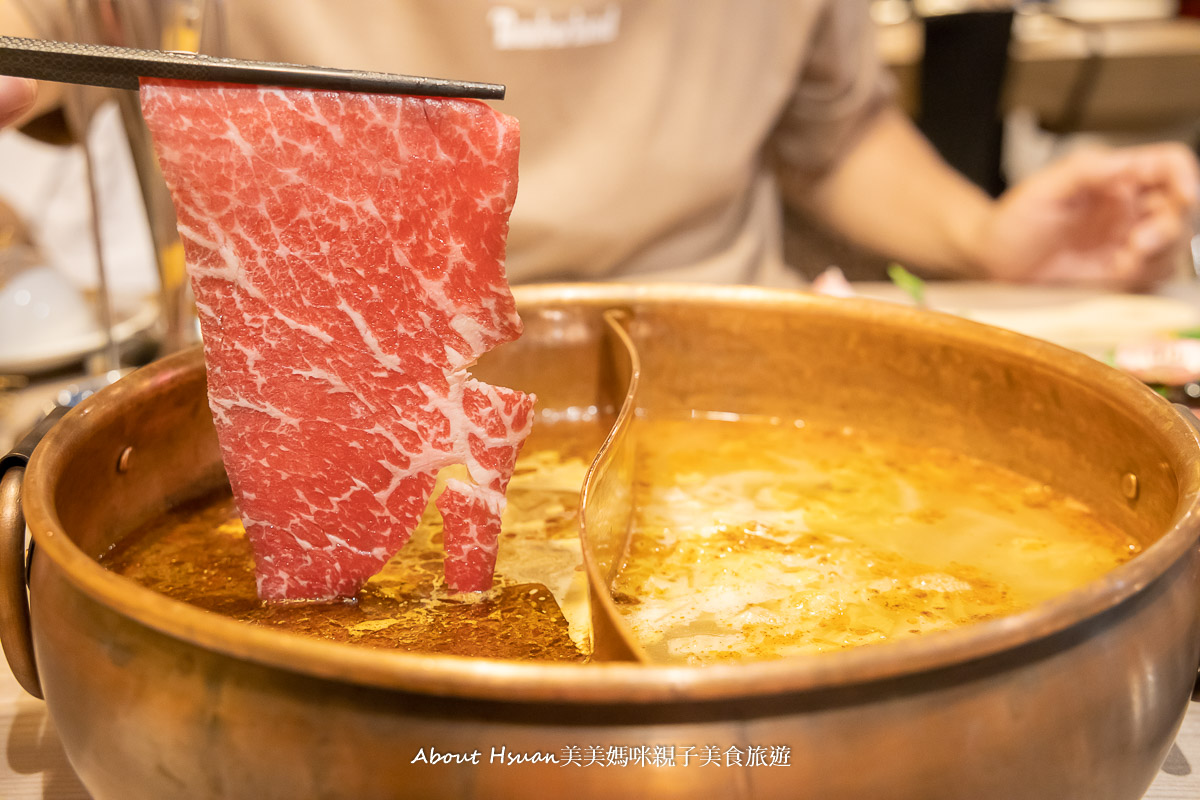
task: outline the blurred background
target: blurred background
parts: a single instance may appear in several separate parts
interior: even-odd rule
[[[899,102],[950,163],[992,195],[1075,148],[1092,144],[1123,145],[1159,141],[1179,141],[1195,149],[1200,143],[1200,0],[1053,0],[1049,2],[1017,2],[997,0],[873,0],[872,9],[881,55],[896,79]],[[792,214],[787,223],[787,259],[810,276],[835,263],[852,279],[879,279],[886,265]]]
[[[870,10],[882,59],[893,78],[899,103],[951,164],[991,195],[1076,148],[1097,142],[1116,145],[1171,140],[1197,148],[1200,132],[1200,0],[872,0]],[[25,129],[0,131],[0,428],[23,426],[35,409],[22,407],[29,386],[53,386],[61,397],[75,396],[129,368],[195,339],[170,201],[156,177],[133,95],[75,88],[68,91],[63,109]],[[64,38],[221,53],[221,0],[66,0],[72,29],[57,34]],[[887,264],[790,212],[785,221],[785,259],[809,280],[835,264],[853,281],[885,281]],[[1200,301],[1180,313],[1175,328],[1200,321]],[[1180,262],[1180,280],[1194,280],[1193,264]],[[106,15],[106,9],[122,10],[121,20]],[[1145,314],[1162,317],[1161,306]]]

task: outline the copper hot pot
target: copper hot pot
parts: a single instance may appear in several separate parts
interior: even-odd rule
[[[711,287],[572,285],[522,288],[517,293],[527,334],[490,355],[476,370],[486,380],[538,393],[543,412],[611,408],[622,400],[627,370],[615,368],[601,313],[620,308],[640,363],[643,386],[634,402],[656,411],[704,410],[828,420],[885,428],[992,460],[1074,494],[1144,541],[1141,555],[1077,591],[1014,616],[913,640],[811,658],[690,669],[627,663],[543,664],[411,654],[345,646],[241,624],[168,599],[105,570],[96,557],[140,525],[225,480],[204,395],[202,355],[188,351],[148,366],[80,404],[49,432],[29,462],[20,499],[34,539],[26,597],[17,531],[20,468],[4,477],[5,536],[3,642],[15,672],[29,690],[44,696],[68,757],[96,798],[528,798],[949,798],[1133,800],[1148,788],[1182,721],[1200,665],[1200,555],[1196,514],[1200,475],[1197,433],[1172,406],[1132,379],[1080,354],[968,321],[882,303],[826,299],[797,293]],[[602,752],[632,756],[584,766],[570,755]],[[426,763],[418,754],[435,752],[478,763]],[[723,754],[720,764],[700,764],[713,746]]]

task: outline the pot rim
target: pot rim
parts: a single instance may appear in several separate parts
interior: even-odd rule
[[[561,664],[399,652],[333,643],[235,621],[167,597],[111,572],[78,548],[63,529],[53,503],[54,477],[72,456],[71,431],[103,424],[121,414],[125,400],[149,385],[193,368],[202,359],[198,348],[161,359],[81,402],[47,435],[30,460],[23,493],[27,519],[39,554],[55,563],[72,585],[99,603],[161,633],[231,657],[314,677],[373,687],[460,698],[514,702],[621,703],[718,701],[797,692],[835,689],[960,665],[1039,641],[1100,615],[1144,590],[1184,556],[1200,534],[1200,458],[1175,466],[1181,493],[1170,528],[1136,557],[1077,589],[1010,616],[879,646],[866,646],[810,658],[700,666],[670,666],[623,663]],[[1053,344],[961,318],[875,300],[830,298],[801,292],[748,287],[678,284],[548,284],[514,288],[519,305],[620,305],[690,303],[806,309],[862,322],[871,320],[919,328],[927,334],[1015,355],[1117,397],[1180,452],[1200,450],[1200,436],[1171,404],[1132,377],[1087,356]]]

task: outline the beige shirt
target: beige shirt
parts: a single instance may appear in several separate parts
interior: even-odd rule
[[[520,119],[522,132],[519,191],[511,222],[507,267],[512,281],[633,279],[786,285],[802,282],[782,264],[777,174],[799,186],[833,166],[886,97],[890,86],[877,59],[865,0],[306,0],[222,0],[221,45],[224,55],[505,83],[508,97],[494,106]]]

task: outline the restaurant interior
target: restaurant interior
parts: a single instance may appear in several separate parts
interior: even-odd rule
[[[225,481],[203,389],[206,336],[168,189],[133,91],[65,83],[60,107],[0,132],[0,454],[10,451],[0,500],[1,544],[0,798],[62,800],[115,797],[594,797],[726,797],[1200,798],[1200,788],[1200,590],[1200,186],[1191,187],[1168,274],[1134,287],[991,279],[899,263],[790,205],[780,205],[781,251],[791,288],[610,281],[514,287],[526,331],[508,355],[483,356],[477,376],[539,396],[533,429],[588,422],[587,455],[538,463],[577,495],[567,543],[540,542],[539,566],[567,563],[561,588],[500,551],[497,586],[542,586],[536,601],[563,613],[582,665],[512,665],[489,644],[477,656],[388,654],[383,632],[399,620],[334,622],[368,651],[266,629],[284,614],[256,600],[246,619],[209,624],[204,604],[125,591],[106,558],[142,568],[118,538],[196,500],[173,481]],[[694,501],[686,482],[742,452],[704,428],[739,418],[791,429],[871,432],[958,449],[1030,478],[1017,504],[1091,514],[1126,537],[1121,555],[1070,590],[1002,613],[953,605],[969,623],[931,634],[829,654],[827,645],[788,645],[745,664],[687,656],[699,640],[736,650],[755,620],[776,613],[766,599],[739,608],[738,634],[704,632],[674,649],[641,634],[651,603],[614,577],[621,560],[668,547],[611,537],[630,533],[631,441],[680,435],[654,415],[704,417],[696,444],[637,468],[670,470],[663,495],[679,521]],[[891,99],[946,163],[991,201],[1080,153],[1177,144],[1179,153],[1200,154],[1200,0],[871,0],[863,5]],[[237,0],[162,0],[120,45],[227,57],[223,15]],[[851,504],[829,518],[851,517],[892,489],[845,490],[813,437],[810,461],[790,463],[776,483],[749,481],[748,497],[720,494],[720,515],[757,501],[745,531],[763,531],[799,474],[814,469]],[[605,29],[637,18],[627,2],[494,2],[491,6],[560,22],[582,51],[607,47]],[[852,452],[870,462],[856,481],[918,481],[921,448],[883,452],[868,438]],[[105,42],[106,23],[139,2],[67,0],[73,42]],[[956,492],[992,496],[957,459],[927,469],[940,505]],[[975,574],[927,566],[917,593],[950,597]],[[769,573],[714,571],[735,583],[705,597],[704,619]],[[745,428],[751,462],[779,444],[771,431]],[[888,556],[873,560],[872,586],[909,574]],[[508,502],[519,507],[530,479],[518,460]],[[505,518],[500,547],[518,547],[521,525]],[[18,58],[0,46],[0,75],[17,75]],[[813,527],[823,499],[794,513]],[[370,604],[363,594],[336,613],[356,615]],[[230,504],[216,529],[243,526]],[[1062,559],[1101,559],[1079,544]],[[1006,603],[1020,591],[989,577]],[[650,568],[645,592],[669,581]],[[904,509],[867,525],[920,515]],[[830,444],[831,464],[853,450]]]

